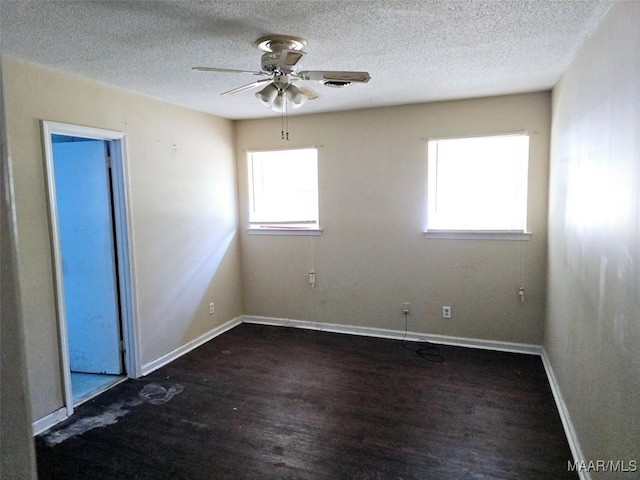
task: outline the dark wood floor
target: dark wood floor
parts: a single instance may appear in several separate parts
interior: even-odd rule
[[[539,356],[439,346],[443,363],[428,362],[397,341],[285,328],[243,324],[146,377],[125,382],[78,408],[72,418],[36,439],[40,479],[378,479],[575,479],[577,475],[566,470],[571,455]],[[92,426],[110,424],[78,434]]]

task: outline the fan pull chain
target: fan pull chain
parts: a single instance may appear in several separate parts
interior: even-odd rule
[[[289,141],[288,115],[287,108],[287,97],[283,91],[282,97],[283,97],[281,117],[282,131],[281,129],[282,138],[281,136],[282,141]]]
[[[285,95],[284,104],[285,118],[286,138],[287,143],[289,140],[289,132],[288,119],[287,102],[287,98]]]
[[[284,103],[283,104],[283,108],[281,112],[281,140],[284,141],[285,141],[285,136],[284,117],[284,112],[285,114],[284,107]],[[280,91],[279,90],[278,95],[280,95],[283,93]],[[284,101],[284,97],[283,100]]]

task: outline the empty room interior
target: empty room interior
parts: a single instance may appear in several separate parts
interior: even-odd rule
[[[524,1],[126,1],[81,2],[0,0],[2,125],[2,478],[77,478],[582,478],[639,478],[640,414],[640,1]],[[73,454],[88,476],[54,470]],[[141,471],[145,456],[159,465],[152,473]]]

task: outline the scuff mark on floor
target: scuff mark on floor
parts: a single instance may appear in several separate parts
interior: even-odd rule
[[[199,429],[208,429],[210,425],[200,422],[192,421],[184,419],[179,419],[180,422],[185,424],[190,425]]]

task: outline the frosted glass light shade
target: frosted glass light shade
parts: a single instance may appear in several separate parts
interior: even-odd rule
[[[286,89],[285,93],[289,102],[294,109],[300,107],[306,102],[307,98],[298,88],[293,85],[291,85]]]
[[[263,89],[255,93],[255,95],[259,102],[264,106],[268,108],[271,108],[274,101],[278,95],[278,89],[272,82]]]
[[[282,112],[285,106],[285,102],[293,108],[298,108],[306,102],[307,98],[298,88],[293,85],[288,85],[283,88],[285,89],[279,89],[273,82],[255,94],[259,102],[264,106],[276,112]]]
[[[276,112],[282,112],[284,107],[284,92],[280,91],[282,92],[278,92],[270,106],[271,110],[275,111]]]

